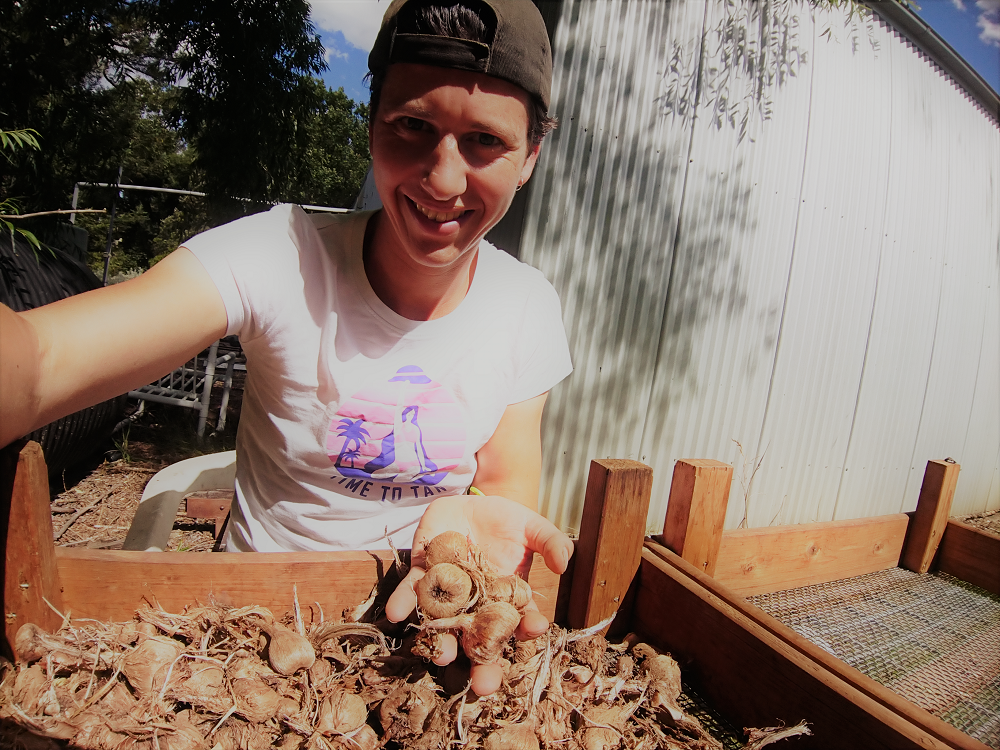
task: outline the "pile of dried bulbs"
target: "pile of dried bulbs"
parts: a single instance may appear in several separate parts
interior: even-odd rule
[[[19,665],[0,665],[0,742],[28,748],[58,747],[64,739],[76,747],[103,750],[255,750],[259,748],[373,750],[380,747],[521,749],[718,748],[723,747],[678,706],[681,673],[673,659],[630,637],[614,645],[599,635],[553,627],[535,641],[515,642],[511,636],[532,593],[523,579],[498,576],[482,554],[458,534],[433,539],[427,550],[428,572],[417,587],[420,626],[401,641],[391,641],[374,625],[345,620],[304,627],[298,613],[283,625],[265,608],[201,606],[176,615],[145,605],[129,623],[68,622],[53,636],[29,624],[19,629],[15,644]],[[472,663],[501,660],[506,675],[497,694],[479,698],[465,685],[449,685],[445,670],[428,662],[437,652],[441,633],[456,632]],[[789,730],[750,734],[756,748],[787,734]]]

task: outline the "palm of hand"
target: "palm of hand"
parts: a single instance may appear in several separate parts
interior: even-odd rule
[[[465,534],[486,553],[502,575],[517,573],[526,578],[535,549],[543,553],[542,531],[548,531],[536,521],[544,519],[520,504],[501,497],[450,496],[440,498],[430,505],[422,518],[414,537],[414,565],[423,566],[423,549],[427,542],[443,531],[452,530]]]

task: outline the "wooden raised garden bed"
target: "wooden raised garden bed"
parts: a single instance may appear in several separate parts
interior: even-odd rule
[[[787,740],[791,746],[817,748],[975,748],[983,746],[835,660],[774,619],[744,602],[742,594],[708,575],[719,574],[727,557],[712,540],[726,541],[720,526],[697,518],[706,508],[724,501],[725,465],[707,461],[679,462],[670,501],[666,537],[688,560],[643,535],[653,470],[635,461],[608,460],[592,462],[580,538],[570,569],[560,580],[537,560],[530,578],[545,613],[572,628],[592,626],[616,614],[612,633],[634,632],[677,657],[687,682],[736,727],[790,725],[807,720],[814,734]],[[37,445],[4,450],[0,505],[5,521],[4,607],[7,656],[16,628],[29,621],[55,631],[62,623],[61,613],[104,619],[128,619],[146,596],[175,612],[199,600],[238,606],[253,604],[288,610],[294,585],[301,603],[317,603],[332,614],[366,600],[378,579],[392,569],[391,556],[382,552],[241,554],[236,566],[232,555],[209,553],[157,553],[62,549],[53,547],[45,466]],[[866,553],[890,560],[889,542],[879,542]],[[874,536],[897,539],[899,519]]]

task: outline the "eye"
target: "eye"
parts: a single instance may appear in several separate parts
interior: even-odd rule
[[[404,128],[410,130],[419,131],[425,129],[426,122],[418,118],[406,116],[400,119],[400,121]]]
[[[480,145],[490,147],[503,145],[501,140],[497,137],[488,133],[478,133],[476,137],[477,143]]]

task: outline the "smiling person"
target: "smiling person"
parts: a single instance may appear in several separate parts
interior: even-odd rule
[[[248,375],[237,442],[236,494],[227,541],[229,551],[293,551],[413,547],[415,565],[386,608],[390,619],[403,620],[412,610],[424,543],[446,528],[471,535],[505,572],[526,572],[533,552],[541,553],[552,570],[562,573],[573,550],[569,539],[535,511],[541,471],[540,422],[547,392],[572,370],[558,298],[542,274],[493,247],[482,238],[505,214],[516,192],[531,177],[547,129],[552,60],[542,18],[530,0],[396,0],[389,7],[369,59],[372,97],[370,135],[374,180],[384,207],[376,212],[309,215],[296,206],[281,206],[202,233],[138,279],[20,314],[1,309],[3,444],[52,419],[155,379],[223,335],[238,334],[247,355]],[[500,667],[480,664],[473,672],[473,689],[484,695],[499,687]],[[522,637],[543,633],[548,623],[530,610],[520,624]],[[441,663],[455,657],[453,642]],[[472,485],[486,496],[465,494]]]

